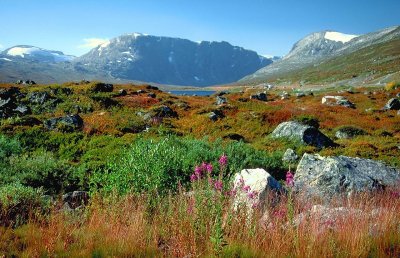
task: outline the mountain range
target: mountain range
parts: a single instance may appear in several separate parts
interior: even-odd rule
[[[241,79],[239,83],[249,83],[274,82],[286,84],[297,84],[330,83],[338,81],[349,83],[353,81],[357,84],[359,83],[372,82],[381,77],[387,77],[388,81],[394,76],[399,76],[400,66],[400,27],[396,26],[363,35],[350,35],[332,31],[324,31],[311,34],[295,43],[290,52],[280,60],[266,67],[262,68],[256,72]]]
[[[109,82],[148,82],[172,85],[205,86],[234,83],[239,84],[255,84],[269,82],[292,85],[344,83],[378,83],[400,78],[400,27],[396,26],[363,35],[350,35],[330,30],[313,33],[295,43],[290,52],[282,58],[262,56],[253,51],[224,42],[196,42],[184,39],[154,36],[137,33],[127,34],[114,38],[92,49],[87,53],[79,57],[67,55],[59,51],[48,50],[32,46],[20,45],[9,48],[0,53],[0,81],[11,82],[21,79],[29,79],[44,83],[55,83],[80,80],[99,80]]]
[[[227,42],[210,42],[206,41],[198,42],[178,38],[162,37],[134,33],[120,36],[96,47],[80,57],[74,57],[66,55],[61,52],[47,50],[32,46],[17,46],[4,50],[0,56],[0,81],[14,81],[23,77],[44,82],[58,82],[85,79],[95,79],[109,81],[121,80],[126,81],[140,81],[176,85],[202,86],[231,83],[272,63],[277,58],[268,58],[258,55],[256,52],[232,45]]]

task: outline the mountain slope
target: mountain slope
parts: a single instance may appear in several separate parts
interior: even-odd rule
[[[259,56],[256,52],[233,46],[226,42],[210,42],[204,41],[199,43],[183,39],[175,38],[152,36],[135,33],[121,36],[113,39],[109,42],[101,45],[93,49],[88,53],[74,60],[74,63],[83,65],[89,69],[103,72],[113,77],[129,80],[136,80],[153,82],[166,84],[185,85],[203,86],[228,83],[233,82],[271,63],[272,60]]]
[[[42,48],[26,45],[18,45],[4,50],[1,54],[7,59],[3,59],[4,60],[8,59],[9,60],[16,60],[21,59],[42,62],[58,63],[59,62],[69,62],[73,60],[76,56],[66,55],[60,51],[47,50]]]
[[[368,72],[375,71],[375,76],[384,75],[394,71],[387,65],[385,70],[378,67],[377,63],[369,63],[369,59],[373,60],[382,60],[389,57],[378,51],[369,51],[373,54],[368,56],[368,61],[365,56],[358,56],[356,52],[373,46],[381,48],[385,47],[378,44],[388,45],[387,48],[392,49],[394,59],[396,59],[397,47],[392,41],[400,38],[400,27],[392,27],[375,32],[359,36],[342,34],[337,32],[326,31],[322,32],[314,33],[297,42],[292,49],[289,54],[282,59],[267,67],[261,69],[251,75],[247,76],[240,80],[241,83],[256,83],[268,81],[283,81],[287,83],[297,83],[302,82],[315,83],[331,81],[339,78],[333,77],[329,78],[332,74],[328,71],[337,69],[337,73],[349,74],[345,77],[340,75],[341,79],[349,79],[361,73],[367,74]],[[350,60],[355,60],[370,65],[358,66],[356,71]],[[310,73],[318,73],[319,76],[309,77]],[[338,66],[337,59],[342,63]]]

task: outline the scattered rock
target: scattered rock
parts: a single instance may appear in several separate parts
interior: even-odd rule
[[[42,105],[51,98],[49,93],[47,92],[33,92],[27,95],[28,98],[31,103],[36,104]]]
[[[50,90],[50,94],[55,95],[63,94],[66,95],[71,95],[73,93],[72,89],[68,88],[55,88]]]
[[[176,112],[169,107],[164,105],[153,109],[153,112],[155,117],[170,118],[177,118],[178,116],[177,112]]]
[[[25,105],[20,105],[16,107],[13,111],[18,114],[22,115],[26,115],[31,114],[31,111],[29,107]]]
[[[225,97],[217,96],[216,99],[216,104],[219,105],[225,104],[227,103],[227,99]]]
[[[322,99],[322,104],[328,105],[331,106],[337,106],[337,105],[346,107],[351,108],[355,108],[355,107],[354,103],[350,102],[349,100],[342,96],[324,96]]]
[[[85,191],[74,191],[64,194],[62,197],[62,201],[64,202],[64,206],[66,203],[71,209],[75,209],[82,205],[87,205],[89,200],[89,194]]]
[[[289,99],[290,96],[289,93],[288,93],[285,91],[280,94],[282,100],[287,99]]]
[[[54,118],[49,119],[45,121],[44,120],[44,125],[47,129],[51,130],[55,130],[57,129],[63,131],[72,131],[83,128],[83,121],[81,117],[79,115],[75,114],[76,115],[69,115],[64,117]]]
[[[233,189],[236,194],[235,195],[233,205],[235,210],[239,208],[239,207],[244,205],[250,214],[255,207],[260,208],[262,213],[267,208],[268,202],[269,193],[274,193],[276,194],[283,190],[279,182],[263,169],[258,168],[256,169],[245,169],[240,172],[235,174],[234,179],[234,187]]]
[[[296,140],[301,142],[301,143],[314,146],[318,148],[332,147],[337,145],[333,141],[323,134],[317,129],[313,126],[305,125],[295,121],[291,121],[287,122],[284,122],[278,125],[274,131],[272,132],[271,137],[276,138],[288,138],[292,140]]]
[[[214,121],[214,122],[218,120],[219,119],[223,119],[225,116],[222,111],[218,110],[216,110],[212,111],[210,114],[209,112],[209,116],[210,120]]]
[[[118,93],[118,96],[126,96],[127,95],[127,91],[124,89],[120,89]]]
[[[335,136],[336,138],[341,139],[350,139],[360,135],[365,135],[366,133],[365,131],[359,128],[351,126],[343,126],[336,131]]]
[[[323,157],[317,154],[304,154],[298,165],[294,179],[296,191],[305,191],[309,194],[323,196],[330,196],[341,193],[349,194],[355,192],[370,190],[383,190],[388,186],[392,186],[398,184],[400,180],[400,171],[394,168],[387,166],[380,162],[367,159],[355,158],[343,156],[333,157]]]
[[[222,96],[228,94],[226,91],[220,91],[222,92],[218,92],[217,95],[218,96]]]
[[[400,92],[396,94],[396,98],[400,98]]]
[[[29,85],[36,85],[36,82],[32,80],[17,80],[16,84]]]
[[[293,163],[297,161],[299,157],[298,156],[293,149],[288,148],[285,152],[283,156],[282,161],[290,163]]]
[[[138,94],[142,94],[147,92],[143,90],[142,90],[137,90],[136,93]]]
[[[148,86],[147,84],[146,89],[151,90],[159,90],[159,88],[155,86],[149,85]]]
[[[250,99],[254,99],[262,101],[267,101],[267,94],[264,92],[260,93],[258,93],[250,96]]]
[[[238,141],[244,141],[245,138],[241,135],[236,133],[230,133],[228,134],[224,136],[223,135],[223,139],[228,139]]]
[[[104,92],[112,92],[114,88],[113,84],[101,83],[97,83],[95,84],[91,87],[91,91],[95,93]]]
[[[383,109],[386,110],[400,110],[400,100],[396,98],[393,98],[389,100],[386,104]]]
[[[298,92],[300,93],[296,93],[296,97],[299,98],[305,97],[307,95],[303,92]]]
[[[248,102],[248,99],[246,98],[239,98],[238,101],[241,102]]]
[[[151,92],[150,94],[149,92],[147,96],[151,98],[156,98],[156,94]]]

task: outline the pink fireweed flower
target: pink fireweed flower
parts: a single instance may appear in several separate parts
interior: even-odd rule
[[[205,165],[205,170],[209,173],[211,173],[213,169],[213,167],[211,163]]]
[[[223,182],[220,180],[215,180],[214,185],[214,189],[218,191],[222,191],[223,187]]]
[[[202,174],[202,170],[203,171],[201,167],[200,166],[196,166],[194,172],[195,175],[200,178]]]
[[[237,192],[235,189],[232,189],[228,191],[224,194],[227,196],[230,196],[231,197],[235,196]]]
[[[294,177],[290,170],[288,172],[287,170],[286,177],[286,185],[290,187],[293,187],[294,185]]]
[[[242,190],[246,192],[249,192],[250,190],[250,186],[246,185],[247,186],[243,186]]]
[[[195,173],[190,176],[190,181],[193,182],[195,181],[199,178]]]
[[[228,161],[228,157],[224,154],[219,158],[219,164],[221,167],[225,167],[226,166]]]
[[[255,199],[257,197],[258,193],[257,191],[253,191],[251,192],[250,192],[247,194],[248,198],[253,199]]]

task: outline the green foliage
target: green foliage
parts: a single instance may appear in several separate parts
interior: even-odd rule
[[[230,142],[224,145],[219,141],[210,144],[207,140],[199,140],[184,138],[180,138],[173,136],[168,136],[160,140],[146,139],[142,138],[135,140],[131,146],[124,151],[124,154],[109,163],[105,171],[98,171],[93,174],[90,180],[92,192],[101,187],[105,192],[116,192],[120,194],[124,194],[131,191],[136,192],[143,192],[156,190],[161,192],[176,188],[179,182],[183,184],[187,183],[195,165],[204,161],[213,163],[214,167],[217,167],[216,161],[224,153],[228,156],[229,160],[227,171],[228,179],[231,174],[244,168],[261,167],[268,169],[273,175],[282,172],[281,154],[277,153],[268,154],[263,151],[258,151],[247,145],[241,142]]]
[[[0,184],[6,184],[14,182],[18,182],[26,186],[37,187],[43,187],[48,192],[53,194],[61,192],[65,190],[72,190],[77,188],[78,176],[73,173],[74,172],[73,167],[63,160],[57,159],[50,153],[46,152],[40,152],[38,153],[33,153],[29,155],[15,156],[11,157],[8,164],[4,166],[0,169],[1,173],[0,178]]]
[[[3,135],[0,135],[0,163],[6,161],[4,160],[12,155],[19,154],[22,150],[21,146],[18,140],[14,138],[10,138]]]
[[[33,216],[35,212],[44,207],[44,202],[42,198],[43,193],[41,189],[35,189],[31,187],[27,187],[17,183],[9,184],[0,187],[0,225],[5,225],[7,226],[12,225],[16,226],[24,223],[29,217]]]

